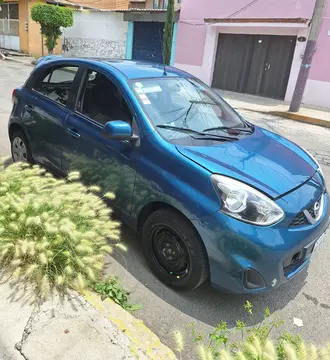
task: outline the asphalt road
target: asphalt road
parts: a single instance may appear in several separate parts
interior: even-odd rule
[[[183,359],[195,359],[192,342],[186,325],[194,321],[199,331],[208,332],[218,323],[223,320],[228,322],[229,327],[233,327],[237,319],[248,321],[248,318],[242,306],[247,299],[253,303],[255,316],[253,322],[257,323],[262,320],[263,309],[268,305],[273,317],[275,312],[286,322],[285,329],[302,335],[306,340],[321,343],[330,340],[330,298],[329,294],[330,278],[330,232],[327,237],[327,241],[318,253],[314,253],[308,274],[300,275],[274,292],[260,296],[246,297],[223,294],[214,290],[206,283],[197,290],[187,293],[179,293],[167,288],[154,277],[148,268],[142,254],[138,236],[124,225],[122,231],[123,240],[128,247],[128,251],[124,253],[117,251],[112,256],[107,258],[107,274],[112,275],[118,275],[123,283],[131,292],[132,303],[143,303],[143,309],[137,312],[136,316],[144,321],[147,326],[158,335],[163,342],[174,348],[173,331],[178,330],[183,330],[185,347],[187,351]],[[312,153],[321,163],[327,182],[330,188],[330,130],[316,126],[304,124],[272,116],[265,116],[257,113],[244,111],[243,115],[252,122],[282,135],[299,144]],[[14,87],[23,83],[32,68],[22,65],[0,61],[0,155],[9,155],[9,143],[7,137],[7,125],[8,117],[11,107],[11,94]],[[293,317],[303,319],[304,327],[298,328],[293,325]]]

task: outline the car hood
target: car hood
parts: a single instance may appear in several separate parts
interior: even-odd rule
[[[308,180],[314,174],[317,169],[317,165],[305,151],[298,146],[280,136],[256,126],[253,134],[234,142],[216,143],[212,146],[187,146],[177,145],[177,150],[183,155],[211,172],[231,177],[249,184],[267,194],[272,198],[276,198],[292,190]]]

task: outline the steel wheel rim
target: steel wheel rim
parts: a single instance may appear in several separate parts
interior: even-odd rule
[[[14,162],[27,162],[27,149],[25,144],[23,140],[19,137],[15,137],[12,142],[12,153]]]
[[[190,264],[190,259],[187,247],[179,234],[173,229],[164,225],[159,225],[154,228],[151,235],[152,241],[152,255],[156,264],[161,271],[167,274],[178,278],[182,278],[189,272]]]

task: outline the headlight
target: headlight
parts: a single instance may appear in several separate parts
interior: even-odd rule
[[[220,175],[212,175],[211,179],[219,196],[223,203],[221,209],[222,212],[227,214],[232,217],[245,222],[258,225],[265,226],[271,225],[281,220],[284,216],[284,212],[274,201],[255,189],[239,181]]]

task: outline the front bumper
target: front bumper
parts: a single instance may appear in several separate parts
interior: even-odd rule
[[[193,221],[195,226],[203,240],[209,257],[211,283],[215,287],[228,292],[239,293],[260,293],[273,290],[308,267],[315,243],[322,236],[329,226],[330,222],[330,211],[329,196],[321,186],[316,186],[315,178],[311,180],[296,190],[277,200],[278,205],[285,211],[286,216],[280,223],[266,227],[256,226],[241,222],[222,213],[218,212],[208,217]],[[315,224],[305,224],[301,226],[290,227],[291,220],[300,212],[307,208],[323,195],[324,197],[323,214]],[[262,286],[257,288],[247,288],[244,279],[246,269],[252,269],[260,275],[264,281]],[[291,262],[293,258],[297,261]]]

